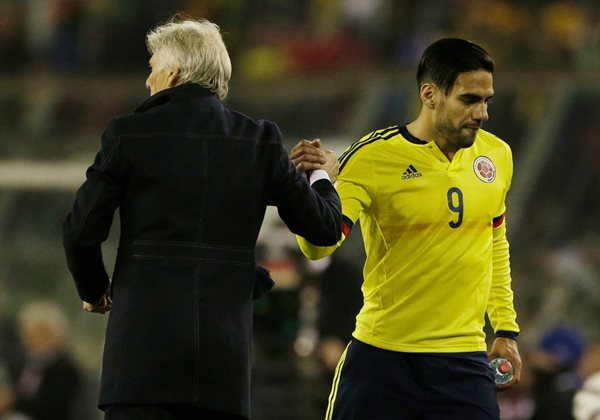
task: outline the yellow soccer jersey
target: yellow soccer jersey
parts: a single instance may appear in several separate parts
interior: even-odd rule
[[[385,349],[406,352],[465,352],[486,350],[484,327],[486,310],[495,331],[518,332],[511,288],[508,245],[504,220],[505,198],[510,186],[513,168],[511,151],[508,145],[490,133],[480,130],[473,147],[458,150],[451,163],[434,142],[424,142],[411,135],[405,127],[396,126],[371,133],[349,147],[340,158],[340,172],[337,189],[342,201],[343,214],[348,228],[340,242],[332,247],[317,247],[298,237],[301,249],[307,257],[316,259],[332,253],[342,242],[353,224],[359,219],[366,253],[363,288],[364,304],[358,316],[354,336],[361,341]]]

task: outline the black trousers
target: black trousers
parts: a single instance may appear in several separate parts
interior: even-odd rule
[[[230,414],[217,412],[189,406],[163,405],[113,405],[105,408],[105,420],[247,420],[246,417]]]

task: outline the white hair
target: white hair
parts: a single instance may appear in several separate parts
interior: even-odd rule
[[[154,57],[155,64],[160,68],[168,70],[176,67],[181,69],[177,85],[189,82],[196,83],[208,89],[222,99],[226,97],[228,90],[228,85],[231,75],[231,61],[217,25],[205,19],[193,20],[187,19],[182,21],[171,21],[152,30],[146,36],[146,42],[148,50]]]

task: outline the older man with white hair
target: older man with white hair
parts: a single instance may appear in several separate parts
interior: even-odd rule
[[[307,175],[295,169],[282,145],[281,133],[274,123],[250,118],[223,106],[232,66],[217,25],[205,20],[182,20],[161,25],[147,34],[151,72],[145,84],[152,96],[129,115],[113,119],[102,138],[102,146],[77,196],[73,210],[64,223],[64,243],[68,264],[86,311],[105,313],[111,311],[107,329],[99,405],[107,419],[245,419],[250,417],[250,373],[252,298],[269,286],[268,273],[255,265],[255,246],[267,205],[274,205],[289,229],[322,245],[334,245],[341,237],[341,204],[331,181],[337,176],[337,161],[333,153],[321,152],[318,141],[305,142],[303,151],[312,157],[297,168],[304,172],[325,165]],[[102,260],[101,243],[107,239],[115,209],[119,208],[121,225],[119,250],[111,285]]]

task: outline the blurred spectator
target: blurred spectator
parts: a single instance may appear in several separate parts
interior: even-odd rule
[[[301,282],[299,271],[300,260],[296,249],[295,238],[289,231],[284,223],[277,219],[273,210],[269,209],[266,215],[267,222],[262,230],[258,241],[257,254],[258,263],[269,271],[275,283],[274,289],[264,297],[254,302],[254,334],[256,355],[255,362],[258,366],[254,380],[262,374],[261,364],[263,360],[273,367],[275,361],[288,360],[293,356],[293,343],[298,331],[299,321],[298,317]]]
[[[340,5],[342,22],[357,31],[359,35],[363,35],[371,37],[376,36],[381,29],[380,25],[376,25],[372,24],[383,17],[384,6],[385,0],[372,0],[368,1],[360,0],[340,0]]]
[[[464,31],[470,39],[477,39],[494,52],[494,58],[498,64],[512,63],[520,67],[522,65],[521,60],[515,60],[516,57],[528,55],[529,49],[529,34],[533,20],[531,8],[520,2],[483,0],[468,2],[467,7],[451,9],[452,21],[452,32],[459,32]]]
[[[319,352],[323,362],[328,371],[327,375],[329,380],[335,368],[343,351],[350,340],[355,327],[355,319],[363,303],[361,288],[363,279],[361,266],[348,259],[339,257],[334,254],[321,260],[322,267],[318,277],[318,283],[321,293],[319,305],[319,312],[317,324],[320,338]],[[315,261],[309,262],[314,265]]]
[[[10,380],[8,372],[4,367],[5,366],[0,365],[0,420],[10,410],[13,404],[14,398],[14,393],[11,381]]]
[[[76,365],[68,351],[68,325],[65,315],[58,305],[50,302],[35,302],[24,307],[20,314],[20,331],[25,350],[26,361],[20,374],[16,388],[15,408],[29,416],[34,420],[81,420],[74,417],[74,408],[78,398],[82,379],[80,368]]]
[[[61,0],[57,2],[52,18],[56,29],[51,51],[51,62],[54,68],[60,71],[69,71],[76,70],[81,63],[81,28],[83,24],[83,2],[80,0]]]
[[[533,382],[532,372],[529,365],[531,356],[528,352],[526,346],[521,353],[524,361],[521,376],[521,380],[517,386],[497,394],[498,403],[500,411],[500,419],[505,420],[530,420],[535,410],[535,403],[532,396],[532,388]],[[522,314],[521,309],[517,309],[520,321],[525,324]]]
[[[9,311],[9,294],[0,282],[0,367],[7,379],[13,382],[16,380],[20,366],[22,363],[22,356],[23,350],[18,336],[18,332],[12,315]]]
[[[533,352],[528,362],[533,374],[533,394],[535,410],[532,420],[567,420],[572,419],[572,406],[574,394],[580,384],[579,376],[576,369],[584,351],[585,345],[582,335],[578,329],[568,326],[557,326],[546,332],[539,343],[537,351]]]
[[[300,327],[295,345],[296,353],[302,357],[314,356],[317,366],[312,376],[310,385],[315,405],[315,409],[320,417],[327,409],[327,399],[331,386],[334,372],[341,355],[351,339],[355,326],[355,318],[362,305],[362,266],[355,260],[349,259],[341,254],[334,254],[322,259],[313,261],[302,258],[303,286],[300,303]]]
[[[341,71],[372,68],[375,63],[372,47],[358,37],[350,30],[331,28],[324,30],[315,30],[309,27],[305,30],[299,29],[290,36],[286,46],[286,52],[290,66],[290,71],[294,73],[312,73],[337,70]]]
[[[253,80],[277,79],[288,72],[289,63],[283,46],[287,36],[288,36],[283,24],[268,19],[264,19],[258,22],[254,22],[247,31],[247,35],[250,39],[249,44],[240,54],[240,59],[241,73],[242,77]]]
[[[25,57],[22,40],[23,38],[22,5],[19,0],[4,0],[0,2],[0,58],[0,70],[14,72],[21,67]]]
[[[80,64],[80,48],[83,4],[80,0],[27,0],[24,19],[27,49],[32,59],[33,64],[45,66],[62,71],[76,69]]]
[[[596,420],[600,419],[600,341],[592,344],[587,347],[580,364],[579,371],[584,381],[581,387],[576,393],[574,398],[573,415],[576,420]]]
[[[56,29],[52,18],[53,10],[56,4],[56,0],[29,0],[25,2],[23,13],[24,27],[24,39],[26,49],[33,64],[38,64],[38,62],[46,60],[49,56]]]
[[[540,12],[540,25],[541,33],[539,49],[554,63],[560,63],[564,66],[574,62],[575,54],[579,48],[583,46],[589,26],[585,10],[579,2],[567,1],[560,1],[556,2],[551,2],[543,6]]]
[[[6,369],[0,363],[0,420],[31,420],[30,418],[14,410],[13,405],[14,407],[15,396],[14,387],[7,369]]]

